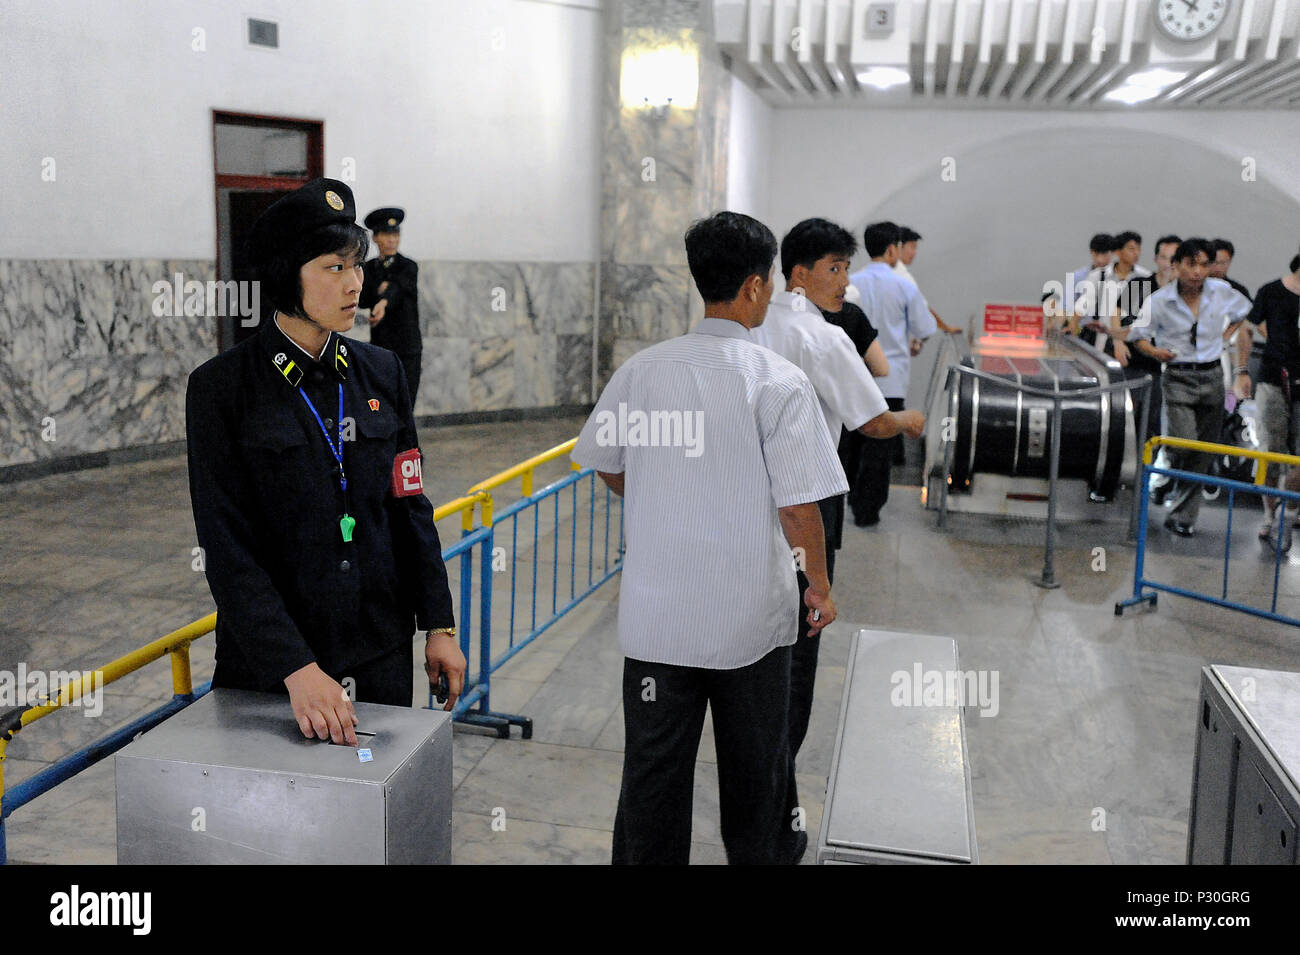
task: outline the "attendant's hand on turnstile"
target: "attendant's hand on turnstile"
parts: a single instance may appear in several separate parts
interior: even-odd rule
[[[1129,360],[1130,350],[1124,342],[1117,338],[1113,340],[1114,350],[1114,356],[1118,362],[1122,367],[1127,367]]]
[[[836,619],[837,611],[835,605],[829,593],[819,591],[810,585],[805,591],[804,601],[808,608],[807,621],[810,626],[808,637],[816,636],[824,628]]]
[[[431,688],[436,687],[440,674],[446,674],[449,694],[443,709],[447,711],[451,711],[462,692],[467,663],[454,634],[429,633],[426,638],[426,660],[425,669],[429,679]]]
[[[925,417],[921,411],[908,409],[896,412],[899,422],[902,426],[904,434],[910,438],[917,439],[922,436],[925,426]]]
[[[314,661],[291,674],[283,680],[289,692],[292,710],[303,735],[309,738],[329,739],[336,744],[358,745],[354,728],[358,723],[352,703],[343,687],[323,672]]]

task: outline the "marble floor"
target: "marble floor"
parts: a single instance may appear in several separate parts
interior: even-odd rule
[[[953,515],[945,533],[920,506],[916,487],[897,485],[877,528],[849,528],[837,565],[835,593],[843,622],[829,628],[823,643],[812,724],[797,768],[811,837],[817,833],[851,634],[857,625],[951,635],[958,640],[962,669],[998,671],[999,712],[987,719],[968,709],[966,721],[980,859],[984,863],[1180,863],[1184,858],[1199,668],[1211,662],[1300,670],[1296,629],[1178,597],[1162,596],[1159,609],[1114,617],[1113,602],[1131,592],[1134,552],[1118,526],[1085,523],[1062,526],[1055,568],[1061,588],[1048,592],[1033,585],[1042,561],[1042,527],[1032,522]],[[0,487],[0,670],[89,668],[106,662],[213,609],[203,575],[195,570],[184,458],[173,458],[104,468]],[[621,767],[622,729],[616,620],[619,578],[615,577],[501,669],[493,680],[493,708],[532,716],[535,738],[501,740],[458,726],[455,736],[454,858],[457,863],[607,862]],[[113,769],[108,759],[15,812],[6,825],[11,862],[115,862]],[[423,428],[428,494],[436,502],[451,499],[477,480],[576,434],[581,418]],[[98,719],[71,708],[28,727],[10,745],[4,768],[7,786],[161,703],[171,693],[168,669],[160,662],[107,688]],[[1223,508],[1205,507],[1199,536],[1187,542],[1153,530],[1148,555],[1149,576],[1206,590],[1222,586]],[[707,723],[697,762],[693,862],[722,863],[713,744]],[[1232,596],[1267,602],[1274,575],[1254,538],[1257,513],[1238,512],[1233,528]],[[1281,567],[1279,609],[1300,615],[1300,557]],[[196,679],[211,674],[212,644],[210,636],[194,643]],[[440,525],[446,543],[458,535],[454,520]],[[505,810],[506,830],[491,825],[497,809]]]

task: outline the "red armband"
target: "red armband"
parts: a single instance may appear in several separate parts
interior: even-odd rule
[[[417,447],[397,454],[393,461],[391,491],[394,496],[399,498],[423,494],[421,453]]]

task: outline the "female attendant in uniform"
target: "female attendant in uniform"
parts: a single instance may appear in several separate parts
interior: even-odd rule
[[[303,735],[356,745],[352,700],[410,706],[413,680],[413,632],[426,630],[425,665],[431,684],[446,675],[451,707],[461,692],[466,663],[456,639],[452,603],[431,506],[423,492],[421,459],[407,385],[399,360],[393,353],[340,335],[353,326],[369,237],[356,223],[352,192],[343,182],[319,178],[271,205],[254,226],[252,249],[261,283],[261,300],[276,309],[254,336],[202,365],[190,375],[186,406],[190,489],[197,533],[217,610],[215,686],[285,692]]]

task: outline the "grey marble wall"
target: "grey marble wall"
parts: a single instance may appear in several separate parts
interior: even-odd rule
[[[627,357],[648,345],[685,332],[703,312],[686,267],[683,235],[691,222],[725,207],[730,78],[707,31],[708,5],[700,0],[610,0],[605,7],[606,68],[603,99],[604,139],[601,234],[602,263],[599,342],[599,386]],[[700,61],[696,106],[663,108],[625,107],[621,99],[620,81],[623,56],[683,43],[696,49]]]
[[[187,279],[205,282],[213,277],[212,262],[147,260],[111,261],[63,260],[0,260],[0,465],[30,462],[45,458],[164,442],[184,437],[184,389],[190,369],[216,350],[215,324],[206,318],[154,314],[154,284],[180,273]]]
[[[216,277],[212,261],[117,260],[0,260],[0,467],[54,457],[154,444],[184,438],[184,395],[189,372],[218,351],[215,319],[155,314],[154,284],[181,274],[185,280],[208,281]],[[420,294],[425,353],[417,415],[582,404],[591,400],[593,263],[513,263],[421,261]],[[368,326],[361,322],[354,337],[368,339]]]

